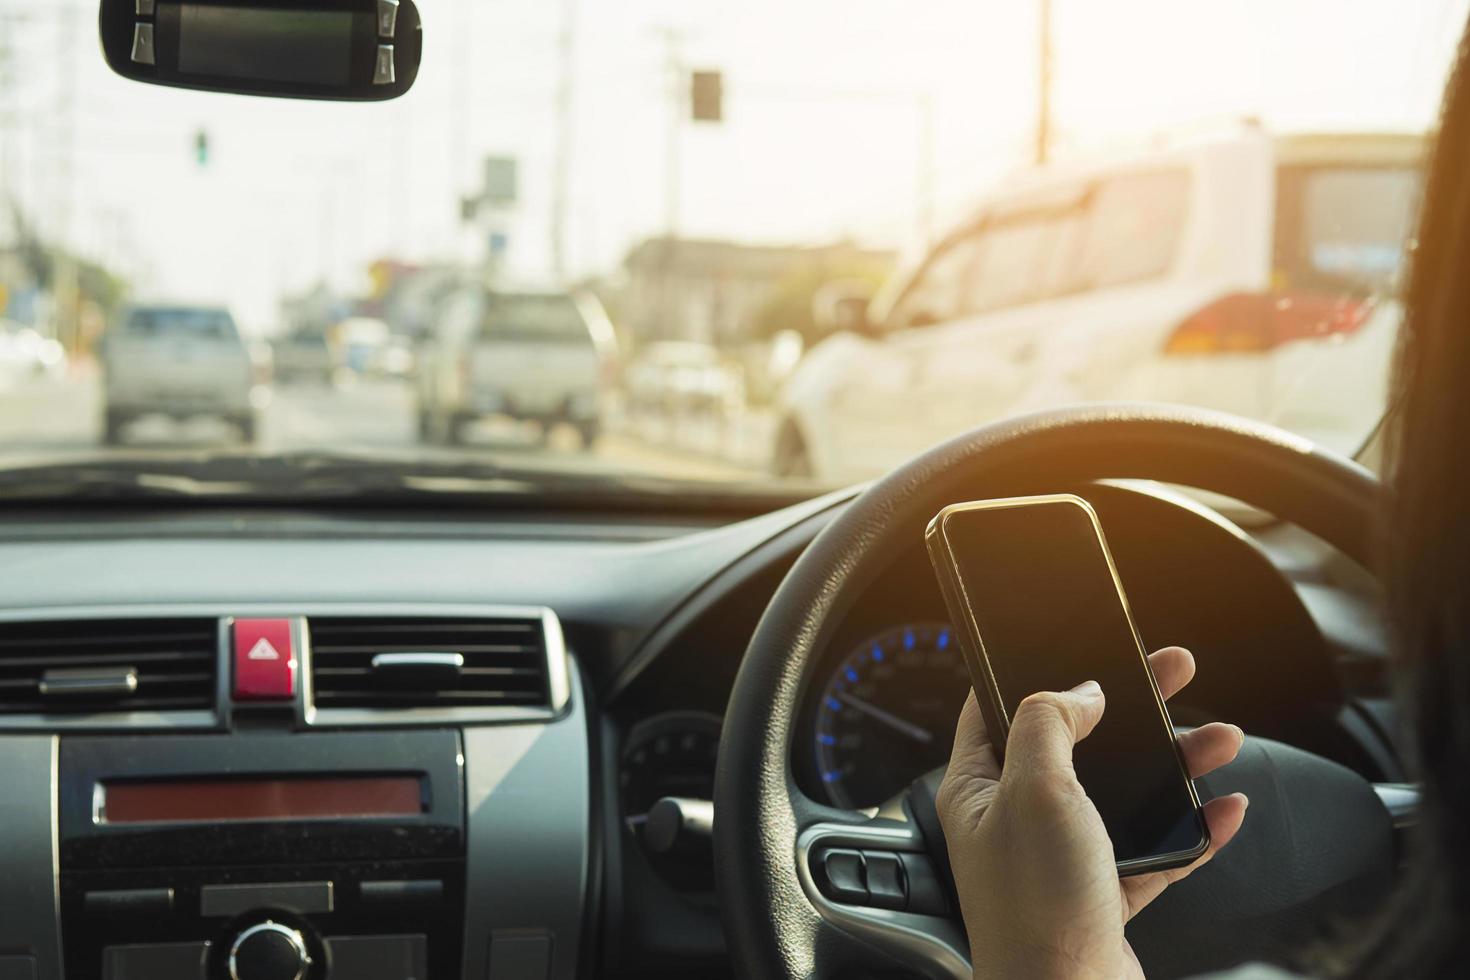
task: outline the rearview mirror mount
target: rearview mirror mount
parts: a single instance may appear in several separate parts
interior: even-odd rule
[[[421,24],[414,0],[102,0],[98,14],[101,45],[109,67],[124,77],[145,83],[232,93],[327,100],[376,101],[391,99],[407,92],[417,77],[422,48]]]

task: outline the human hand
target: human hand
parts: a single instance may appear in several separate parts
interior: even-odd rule
[[[1165,889],[1211,859],[1240,829],[1248,802],[1242,793],[1210,800],[1202,809],[1212,840],[1206,853],[1187,867],[1123,878],[1118,877],[1112,845],[1100,816],[1077,779],[1072,763],[1074,745],[1092,731],[1104,713],[1105,693],[1092,681],[1066,692],[1033,694],[1022,702],[1012,719],[1002,771],[972,690],[959,719],[952,757],[936,798],[978,978],[1097,978],[1142,977],[1142,969],[1123,935],[1126,922]],[[1196,779],[1235,759],[1244,737],[1237,726],[1213,722],[1178,737],[1189,776]],[[1170,646],[1149,656],[1161,695],[1167,700],[1186,686],[1194,676],[1196,662],[1186,649]]]

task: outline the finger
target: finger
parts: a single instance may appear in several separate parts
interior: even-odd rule
[[[1182,755],[1191,778],[1199,778],[1233,761],[1243,745],[1244,732],[1236,725],[1214,722],[1180,734],[1178,739]]]
[[[1000,765],[975,696],[972,688],[962,709],[957,725],[952,754],[947,772],[957,777],[964,776],[994,780],[1000,777]]]
[[[1066,692],[1042,692],[1030,695],[1022,701],[1013,717],[1006,744],[1007,769],[1012,761],[1020,772],[1027,775],[1065,769],[1071,771],[1073,747],[1091,732],[1103,715],[1105,700],[1102,690],[1095,681],[1088,681]]]
[[[1196,665],[1192,652],[1182,647],[1173,646],[1163,648],[1149,655],[1148,660],[1155,677],[1161,696],[1167,701],[1190,683],[1196,673]]]
[[[1123,892],[1126,918],[1130,918],[1152,901],[1170,885],[1184,878],[1208,862],[1233,839],[1242,825],[1249,802],[1245,794],[1235,793],[1212,800],[1204,805],[1202,813],[1210,833],[1210,844],[1204,855],[1191,864],[1184,867],[1156,873],[1119,879]]]

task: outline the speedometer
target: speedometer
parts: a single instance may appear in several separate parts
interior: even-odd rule
[[[814,746],[817,774],[833,806],[849,808],[874,807],[895,795],[917,777],[948,762],[956,721],[970,686],[969,674],[952,629],[943,623],[917,623],[899,627],[866,639],[839,662],[821,692],[815,715]]]

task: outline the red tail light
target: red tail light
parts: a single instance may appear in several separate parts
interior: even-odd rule
[[[1165,343],[1164,354],[1180,356],[1237,353],[1265,352],[1292,342],[1353,334],[1364,324],[1371,310],[1370,304],[1360,299],[1314,294],[1275,293],[1271,294],[1233,293],[1215,301],[1189,317],[1178,326]]]

